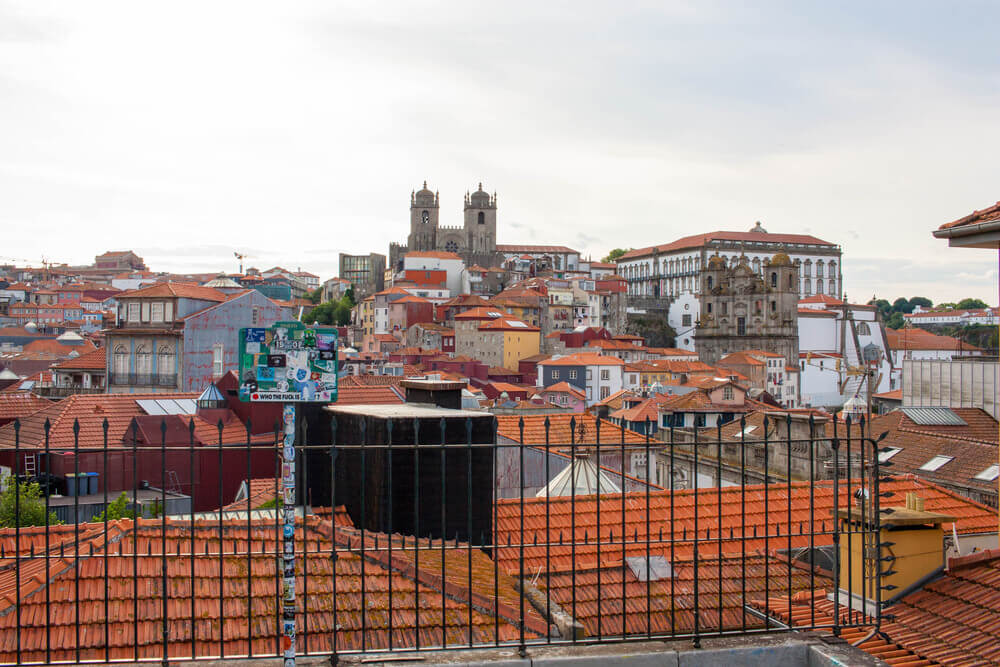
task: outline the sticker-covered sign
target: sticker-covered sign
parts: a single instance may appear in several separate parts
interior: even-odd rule
[[[239,393],[240,400],[254,402],[334,402],[337,397],[337,350],[338,336],[336,328],[316,325],[309,326],[299,322],[279,322],[268,328],[245,328],[240,330],[239,369],[240,386]]]

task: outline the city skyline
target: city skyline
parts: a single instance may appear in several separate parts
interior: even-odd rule
[[[16,129],[0,143],[0,208],[6,257],[84,263],[107,248],[132,248],[157,271],[235,271],[237,249],[262,269],[277,264],[331,276],[339,253],[387,253],[389,243],[406,235],[408,194],[425,180],[442,195],[442,224],[459,224],[463,194],[480,182],[499,195],[498,242],[565,244],[597,259],[613,247],[641,247],[711,230],[747,230],[758,220],[772,232],[809,233],[844,247],[844,290],[852,300],[921,295],[939,302],[972,296],[996,303],[993,253],[946,251],[929,231],[996,201],[991,149],[997,63],[988,46],[989,5],[942,9],[928,3],[908,5],[906,13],[859,4],[809,9],[779,4],[753,9],[701,3],[617,7],[611,22],[600,5],[564,8],[511,5],[502,11],[451,5],[329,8],[318,2],[290,7],[224,4],[199,8],[200,21],[123,3],[70,4],[0,4],[0,63],[5,96],[0,121]]]

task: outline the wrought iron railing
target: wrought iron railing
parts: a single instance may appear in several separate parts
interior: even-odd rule
[[[113,372],[110,376],[110,385],[119,386],[151,386],[174,387],[177,385],[177,373],[167,374],[141,373],[129,372]]]
[[[42,432],[16,421],[0,435],[0,461],[16,473],[6,486],[14,501],[0,503],[0,518],[15,524],[0,531],[0,664],[280,657],[284,650],[283,622],[294,622],[297,654],[332,656],[360,652],[513,647],[523,653],[536,645],[687,639],[788,631],[769,611],[769,601],[843,587],[842,570],[859,574],[846,580],[845,596],[834,594],[832,620],[801,619],[796,627],[839,633],[844,627],[879,627],[882,591],[880,563],[842,563],[840,542],[860,539],[878,547],[880,465],[876,443],[856,425],[834,423],[827,438],[791,438],[791,418],[783,419],[786,437],[776,438],[766,422],[759,440],[703,432],[668,428],[660,441],[590,418],[552,419],[500,429],[489,415],[489,438],[474,428],[474,419],[387,419],[377,429],[367,418],[351,424],[318,410],[298,424],[295,470],[282,470],[278,429],[257,434],[249,423],[242,432],[194,417],[137,418],[120,434],[108,420],[74,423],[71,437],[46,420]],[[860,461],[824,480],[814,475],[819,450],[833,450],[832,463]],[[100,488],[68,497],[53,493],[63,481],[82,491],[82,473],[98,473]],[[738,444],[734,475],[767,483],[722,487],[733,460],[724,453]],[[282,619],[283,588],[294,585],[300,603],[294,619]],[[73,524],[56,525],[52,509],[72,506]],[[296,566],[283,572],[281,553],[293,542]],[[792,461],[807,458],[809,475],[796,481]],[[297,496],[286,495],[281,478],[295,474]],[[288,511],[297,515],[294,535],[281,531]],[[246,479],[246,502],[232,502],[235,488]],[[859,596],[873,603],[858,610],[844,602]],[[28,454],[38,466],[29,480],[23,466]],[[840,521],[838,515],[852,508],[862,521]],[[46,492],[35,498],[33,482],[43,482]]]

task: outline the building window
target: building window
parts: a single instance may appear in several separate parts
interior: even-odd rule
[[[603,400],[609,397],[610,393],[610,388],[607,386],[600,386],[600,400]]]
[[[142,322],[150,322],[150,302],[141,302],[141,318]]]
[[[551,376],[553,380],[559,379],[560,375],[560,371],[558,370],[552,370],[551,372]]]
[[[737,335],[742,336],[746,335],[746,317],[737,317]]]
[[[259,307],[253,307],[251,315],[251,326],[256,327],[259,323],[259,313],[260,315]]]
[[[136,348],[136,374],[150,374],[152,370],[152,355],[149,349],[145,345],[141,345]]]
[[[569,373],[569,379],[577,379],[577,371],[575,370],[570,370]]]
[[[723,389],[723,400],[733,400],[734,394],[733,389],[731,385],[726,385]]]
[[[479,212],[478,215],[478,224],[482,225],[485,224],[485,217],[483,212]]]
[[[117,345],[114,350],[113,361],[113,372],[116,374],[125,374],[129,372],[129,355],[125,345]]]
[[[866,336],[871,335],[871,331],[869,325],[865,322],[859,322],[857,329],[859,335],[864,335]]]
[[[127,307],[128,313],[128,322],[138,322],[140,318],[140,304],[136,302],[130,302]]]
[[[712,303],[710,302],[706,304],[706,307],[707,313],[712,313]]]
[[[770,305],[770,311],[773,313],[777,312],[776,311],[776,301],[771,300]]]
[[[157,302],[151,303],[150,312],[150,320],[153,322],[163,322],[163,303]]]
[[[692,314],[682,314],[682,326],[686,327],[690,327],[692,323]]]
[[[223,376],[224,366],[224,346],[222,343],[213,344],[213,361],[212,370],[214,379]]]
[[[708,276],[706,279],[706,289],[710,291],[713,287],[713,280],[712,276]]]
[[[772,272],[771,275],[771,286],[775,288],[777,287],[778,281],[778,277],[776,272]]]
[[[175,357],[173,349],[167,346],[163,346],[159,349],[158,356],[158,375],[173,375],[175,372]]]
[[[606,369],[602,369],[600,373],[600,377],[602,381],[606,381],[610,380],[610,371]]]

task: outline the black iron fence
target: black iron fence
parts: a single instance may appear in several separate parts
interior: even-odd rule
[[[113,372],[110,377],[110,384],[117,386],[123,385],[130,386],[164,386],[171,387],[177,385],[177,373],[167,374],[139,373],[131,372]]]
[[[106,419],[74,423],[70,435],[47,421],[41,430],[14,422],[12,443],[1,438],[0,463],[12,470],[0,507],[0,633],[0,664],[154,661],[282,656],[293,620],[297,654],[338,656],[347,653],[510,646],[524,652],[534,645],[666,639],[700,639],[789,630],[772,610],[781,603],[825,593],[833,614],[812,610],[794,626],[838,634],[845,627],[880,627],[883,563],[879,556],[880,465],[877,444],[858,423],[809,424],[808,437],[795,437],[791,416],[705,430],[670,428],[642,436],[587,416],[497,423],[495,417],[382,417],[376,408],[361,416],[309,412],[297,425],[295,471],[282,470],[278,426],[265,432],[184,416],[136,418],[121,433]],[[297,591],[295,619],[282,618],[282,599],[289,584]],[[292,542],[296,556],[292,569],[280,558]],[[293,496],[280,481],[292,472],[297,480]],[[282,530],[288,511],[296,515],[294,533]]]

